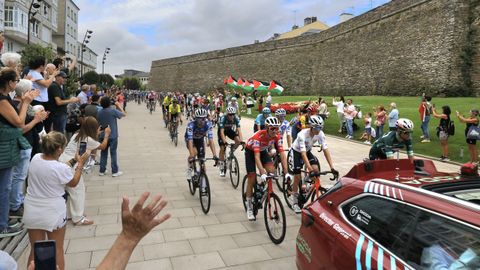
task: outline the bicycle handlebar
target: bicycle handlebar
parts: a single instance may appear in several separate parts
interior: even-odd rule
[[[320,177],[318,176],[322,175],[332,174],[333,177],[330,178],[331,181],[338,179],[339,175],[337,171],[333,172],[331,170],[329,171],[322,171],[318,172],[314,171],[308,173],[310,178],[316,177]],[[305,172],[307,171],[302,171]]]

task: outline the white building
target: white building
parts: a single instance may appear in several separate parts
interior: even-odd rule
[[[124,73],[119,75],[115,75],[115,79],[116,78],[135,77],[136,78],[140,81],[142,85],[147,85],[149,81],[150,73],[131,69],[126,69],[128,70],[124,70]]]
[[[53,38],[58,47],[60,52],[64,51],[65,52],[72,54],[79,58],[79,49],[77,39],[78,41],[78,13],[80,9],[78,7],[72,0],[58,0],[58,27],[56,33],[54,33]]]
[[[4,51],[18,52],[22,50],[27,43],[28,19],[28,10],[32,1],[22,0],[2,0],[0,4],[3,9],[3,16],[0,17],[3,19],[4,33],[5,38],[4,45]],[[40,2],[34,1],[41,6],[37,9],[32,9],[33,13],[32,20],[30,23],[30,43],[40,44],[43,46],[50,47],[56,52],[57,47],[52,38],[53,33],[57,31],[57,20],[58,0],[43,0]]]

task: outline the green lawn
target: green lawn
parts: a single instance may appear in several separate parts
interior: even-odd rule
[[[420,101],[420,97],[408,97],[362,96],[353,96],[352,99],[354,104],[361,107],[364,115],[368,112],[373,112],[373,107],[379,105],[384,105],[388,111],[390,102],[395,102],[399,111],[401,117],[411,119],[415,125],[415,129],[413,134],[414,144],[414,152],[438,158],[441,154],[440,143],[434,132],[439,123],[439,119],[434,118],[430,120],[429,128],[431,139],[431,143],[421,143],[420,135],[422,135],[420,127],[421,125],[418,109]],[[456,116],[455,111],[457,110],[466,116],[468,115],[470,109],[479,108],[479,98],[433,98],[432,103],[436,105],[438,113],[441,113],[441,107],[445,105],[449,105],[452,111],[451,118],[454,122],[456,128],[455,135],[449,138],[449,159],[464,163],[469,160],[469,155],[464,134],[465,128],[465,124],[461,123]],[[324,130],[326,134],[341,136],[338,132],[338,118],[336,112],[336,108],[331,105],[332,97],[324,97],[329,107],[330,115],[326,122]],[[310,99],[315,102],[319,97],[311,96],[280,96],[278,97],[273,97],[273,103],[304,101]],[[363,120],[358,119],[354,121],[360,128],[355,132],[354,136],[357,140],[362,135],[364,126]],[[463,157],[460,157],[461,149],[463,149]],[[385,126],[385,132],[388,128],[388,122]],[[255,117],[258,112],[254,110]],[[342,137],[346,136],[343,133]]]

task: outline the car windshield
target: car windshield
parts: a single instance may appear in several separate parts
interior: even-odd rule
[[[476,179],[474,180],[468,180],[451,183],[444,183],[424,186],[423,188],[428,190],[450,196],[479,205],[480,205],[480,179]]]
[[[480,189],[476,189],[472,190],[466,190],[454,191],[445,193],[443,194],[451,196],[462,200],[471,202],[480,205]]]

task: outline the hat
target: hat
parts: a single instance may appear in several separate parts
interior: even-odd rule
[[[60,76],[64,78],[67,78],[68,77],[66,73],[64,71],[60,71],[58,75],[55,76]]]

